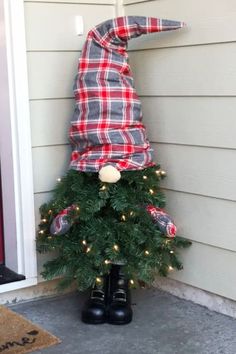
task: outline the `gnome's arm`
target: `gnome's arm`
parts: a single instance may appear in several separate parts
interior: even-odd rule
[[[159,208],[153,205],[146,205],[146,210],[151,217],[154,223],[158,228],[164,235],[171,238],[175,237],[177,230],[177,228],[175,224],[169,214],[166,213],[164,209]]]
[[[52,221],[51,225],[50,226],[50,233],[53,235],[62,235],[66,233],[70,228],[73,222],[73,221],[68,219],[69,214],[74,210],[76,209],[76,205],[72,205],[60,211],[55,217]]]

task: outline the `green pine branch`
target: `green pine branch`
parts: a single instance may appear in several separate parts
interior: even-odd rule
[[[42,275],[47,279],[51,279],[62,276],[61,287],[65,287],[76,281],[79,290],[86,289],[93,285],[97,277],[109,272],[112,262],[125,261],[124,269],[128,277],[133,280],[135,286],[141,283],[151,284],[157,273],[165,277],[173,269],[183,269],[177,250],[191,246],[191,242],[185,238],[177,236],[171,240],[162,234],[145,209],[146,205],[151,204],[163,208],[165,204],[165,196],[159,185],[164,176],[160,171],[160,165],[140,171],[128,171],[122,172],[122,178],[115,184],[101,183],[96,173],[84,173],[72,170],[67,173],[56,186],[52,200],[40,207],[41,220],[38,231],[37,240],[37,248],[40,253],[51,252],[58,254],[55,258],[45,263]],[[67,217],[72,227],[63,235],[50,235],[50,226],[55,216],[62,210],[74,204],[77,208],[70,211]]]

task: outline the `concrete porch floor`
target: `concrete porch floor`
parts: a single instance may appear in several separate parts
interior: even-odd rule
[[[10,306],[11,309],[23,315],[35,323],[59,337],[63,343],[33,353],[41,354],[133,354],[236,354],[236,320],[226,316],[211,311],[203,307],[181,299],[157,289],[143,289],[139,290],[132,290],[132,299],[134,315],[132,322],[128,325],[118,326],[106,324],[98,325],[86,325],[80,321],[80,310],[88,294],[81,294],[75,293],[68,295],[34,301]]]

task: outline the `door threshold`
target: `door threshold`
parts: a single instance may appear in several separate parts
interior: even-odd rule
[[[16,281],[20,281],[25,280],[25,276],[20,274],[18,274],[8,268],[4,265],[0,265],[0,285],[11,283]]]

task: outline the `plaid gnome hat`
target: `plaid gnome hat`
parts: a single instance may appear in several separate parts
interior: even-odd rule
[[[89,31],[79,61],[77,74],[74,87],[76,106],[71,123],[70,133],[70,139],[73,151],[71,157],[70,168],[86,172],[99,172],[100,179],[105,182],[116,182],[120,177],[120,170],[140,170],[155,165],[153,161],[153,153],[146,135],[145,127],[142,123],[142,116],[141,103],[134,87],[132,75],[128,62],[127,45],[128,40],[144,34],[173,30],[183,27],[185,23],[181,22],[147,17],[127,16],[108,20]],[[113,174],[112,178],[103,173],[106,171]]]

